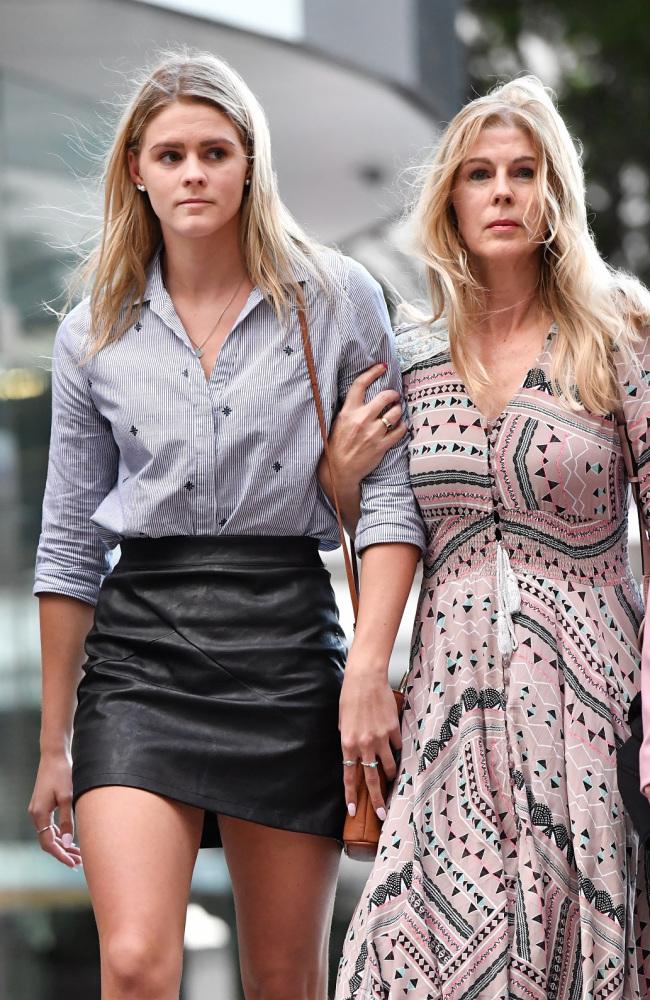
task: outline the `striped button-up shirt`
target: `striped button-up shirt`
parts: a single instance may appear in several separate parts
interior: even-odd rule
[[[110,564],[108,554],[123,538],[180,535],[259,534],[315,537],[324,550],[338,545],[337,521],[317,481],[316,468],[323,449],[296,313],[283,326],[257,288],[253,289],[222,349],[207,380],[162,280],[159,256],[152,261],[140,316],[121,338],[88,359],[89,305],[87,299],[70,312],[59,328],[54,347],[52,433],[34,592],[55,592],[93,603]],[[303,282],[310,333],[326,418],[331,421],[355,376],[375,362],[385,361],[390,367],[369,392],[401,385],[389,320],[381,288],[357,262],[333,253],[327,261],[342,291],[330,297],[309,278]],[[374,543],[404,542],[425,548],[424,528],[409,483],[407,450],[404,442],[388,452],[376,470],[364,480],[356,543],[360,550]]]

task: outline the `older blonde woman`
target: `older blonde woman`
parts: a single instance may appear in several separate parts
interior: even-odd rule
[[[640,469],[643,501],[650,504],[650,342],[644,329],[650,318],[650,297],[636,281],[605,266],[589,234],[580,159],[550,96],[536,79],[522,77],[469,104],[451,121],[428,173],[413,219],[431,296],[432,317],[397,331],[408,417],[411,482],[428,530],[429,541],[413,638],[401,762],[375,864],[347,936],[337,989],[338,1000],[414,997],[433,1000],[583,1000],[604,997],[628,1000],[650,996],[647,888],[640,864],[637,840],[622,809],[615,767],[615,745],[627,736],[626,709],[640,682],[636,635],[643,607],[627,558],[627,499],[624,468],[613,413],[621,399]],[[338,419],[331,437],[350,522],[355,522],[357,484],[392,442],[373,405],[355,404],[355,389]],[[366,681],[369,691],[387,686],[378,671]]]

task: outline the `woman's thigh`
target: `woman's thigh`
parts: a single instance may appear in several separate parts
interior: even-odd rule
[[[247,1000],[281,997],[286,1000],[325,1000],[327,987],[327,962],[329,935],[341,848],[334,839],[281,830],[220,815],[219,824],[224,850],[231,878],[235,902],[241,972]]]
[[[203,811],[143,790],[119,786],[106,786],[87,791],[77,801],[75,815],[84,868],[100,937],[103,982],[108,979],[137,983],[158,976],[165,984],[180,977],[186,911],[192,874],[202,831]],[[169,996],[178,996],[178,982],[169,983]]]

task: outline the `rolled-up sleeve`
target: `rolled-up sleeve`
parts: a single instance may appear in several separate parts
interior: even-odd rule
[[[388,364],[386,375],[376,380],[365,395],[368,400],[387,387],[402,392],[401,376],[396,355],[394,338],[384,297],[380,286],[361,265],[351,260],[347,283],[344,319],[342,326],[343,358],[339,379],[339,396],[344,398],[353,380],[371,365],[381,362]],[[405,438],[388,451],[376,469],[363,480],[361,486],[361,513],[354,542],[359,552],[375,543],[407,543],[415,545],[423,552],[426,548],[426,537],[421,515],[410,484],[407,442]]]
[[[52,376],[52,424],[47,479],[43,505],[42,529],[37,554],[34,593],[57,592],[95,605],[103,576],[108,571],[107,550],[90,521],[92,515],[117,480],[118,452],[108,421],[97,411],[91,396],[91,383],[82,361],[86,309],[83,303],[67,316],[59,328],[54,345]]]

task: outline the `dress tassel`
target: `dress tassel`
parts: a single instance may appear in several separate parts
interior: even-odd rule
[[[507,553],[499,541],[497,547],[496,580],[498,605],[497,624],[497,640],[500,653],[505,657],[509,658],[513,651],[517,649],[518,644],[511,615],[521,609],[521,597],[518,582],[510,563]]]

